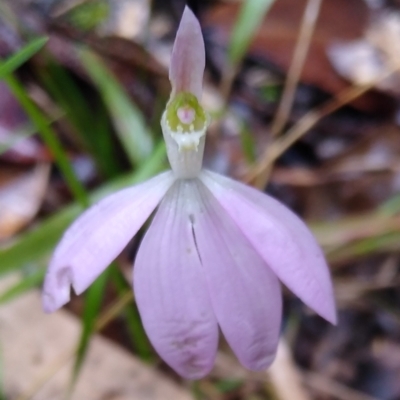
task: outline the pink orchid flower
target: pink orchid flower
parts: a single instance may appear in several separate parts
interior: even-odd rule
[[[169,160],[172,169],[136,186],[122,190],[106,198],[83,213],[66,232],[54,253],[44,282],[43,305],[46,312],[53,312],[69,301],[71,285],[77,294],[82,293],[123,249],[157,207],[157,212],[139,248],[133,271],[134,293],[144,327],[155,349],[166,362],[183,377],[196,380],[206,375],[213,366],[217,350],[220,329],[241,363],[250,370],[263,370],[273,362],[276,353],[280,329],[282,309],[281,281],[306,304],[331,323],[336,323],[336,311],[329,271],[322,252],[308,228],[298,217],[278,201],[250,187],[201,168],[208,118],[200,103],[205,62],[204,44],[199,23],[189,8],[185,8],[172,52],[170,71],[172,93],[161,122]]]

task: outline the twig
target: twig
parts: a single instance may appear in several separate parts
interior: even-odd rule
[[[322,393],[324,393],[334,397],[335,399],[342,400],[378,400],[377,398],[360,392],[344,385],[338,382],[323,376],[320,374],[309,372],[304,373],[304,381],[306,385]]]
[[[246,175],[244,179],[247,182],[256,182],[258,187],[263,188],[268,180],[270,170],[274,162],[292,145],[304,135],[323,118],[347,104],[351,102],[374,87],[379,82],[385,79],[400,68],[399,64],[396,67],[387,71],[377,80],[361,86],[352,86],[341,92],[332,99],[328,101],[319,108],[312,110],[307,113],[291,128],[286,132],[285,136],[274,141],[271,146],[266,149],[260,160]]]
[[[304,13],[299,35],[294,52],[293,59],[290,65],[284,89],[278,109],[271,128],[271,133],[272,137],[278,137],[285,125],[291,110],[297,86],[302,72],[313,34],[319,13],[322,0],[308,0]]]
[[[29,400],[57,373],[64,367],[66,363],[70,361],[75,355],[77,350],[75,344],[74,347],[69,349],[63,353],[46,368],[28,389],[14,400]],[[98,319],[95,326],[95,331],[99,331],[108,325],[116,315],[118,315],[125,306],[131,302],[133,296],[131,292],[128,292],[115,301]]]
[[[305,389],[302,382],[302,376],[299,372],[293,361],[289,347],[284,339],[281,338],[279,342],[277,355],[274,362],[268,371],[269,376],[278,398],[281,400],[310,400],[311,398]]]

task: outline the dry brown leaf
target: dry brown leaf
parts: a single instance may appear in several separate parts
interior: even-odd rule
[[[328,54],[333,65],[338,72],[344,77],[357,85],[363,85],[378,81],[380,76],[395,66],[400,66],[400,13],[392,12],[385,12],[372,22],[366,30],[364,35],[355,41],[334,43],[328,48]],[[386,79],[379,82],[376,87],[381,90],[398,95],[400,94],[400,73],[395,73]]]
[[[29,171],[18,175],[0,185],[0,240],[4,240],[10,237],[31,222],[38,211],[42,202],[46,189],[48,181],[50,167],[46,164],[42,164]]]
[[[327,48],[333,43],[340,41],[346,42],[354,40],[362,36],[368,21],[368,8],[363,0],[323,0],[321,9],[306,61],[301,76],[301,82],[315,86],[334,95],[339,93],[348,87],[348,82],[339,75],[332,66],[326,53]],[[249,49],[249,54],[266,59],[286,73],[291,65],[294,50],[299,32],[302,15],[307,1],[279,0],[275,2],[257,33]],[[210,29],[215,42],[226,47],[239,10],[239,3],[227,3],[211,9],[204,19],[205,27]],[[363,110],[369,111],[378,109],[385,98],[375,93],[371,94],[367,93],[351,104]]]
[[[31,292],[20,297],[16,300],[0,308],[0,343],[2,351],[4,390],[7,399],[17,399],[28,398],[32,400],[65,400],[72,366],[72,355],[79,337],[81,328],[77,319],[64,311],[60,311],[50,316],[43,313],[38,292]],[[192,400],[191,394],[141,362],[136,358],[108,340],[96,335],[93,339],[85,362],[71,400]],[[7,284],[2,279],[0,286],[4,291]]]

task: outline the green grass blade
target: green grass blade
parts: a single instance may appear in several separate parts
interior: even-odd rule
[[[53,155],[65,179],[67,184],[74,196],[81,204],[86,206],[89,205],[85,189],[77,178],[61,145],[47,118],[42,113],[28,96],[20,82],[14,77],[12,75],[8,75],[5,80],[12,92],[26,112],[36,127],[42,138]]]
[[[387,215],[390,216],[398,214],[400,211],[400,193],[397,193],[390,198],[382,204],[379,208],[379,212],[383,214],[383,215]]]
[[[53,61],[49,61],[45,67],[38,70],[39,76],[45,87],[55,100],[66,113],[66,117],[74,128],[78,138],[93,157],[102,174],[108,178],[115,177],[120,171],[119,163],[115,154],[115,148],[113,138],[110,134],[111,126],[107,119],[107,114],[101,101],[96,99],[91,99],[90,105],[73,78],[65,69]]]
[[[21,48],[18,52],[11,56],[6,60],[2,61],[0,68],[0,79],[2,79],[14,71],[28,60],[41,49],[42,49],[48,40],[48,37],[42,37],[33,40],[26,45]]]
[[[63,210],[43,223],[35,230],[24,235],[11,247],[6,249],[0,250],[0,274],[13,270],[22,268],[29,263],[35,262],[35,260],[42,259],[50,254],[65,229],[83,209],[77,203],[67,207]],[[78,375],[88,348],[89,341],[94,329],[94,320],[96,319],[101,302],[106,276],[106,275],[91,286],[87,293],[85,301],[85,309],[83,320],[82,333],[79,342],[73,377],[70,389],[72,390],[75,380]],[[150,177],[161,170],[165,163],[165,147],[163,142],[156,149],[150,159],[135,173],[121,178],[105,185],[101,188],[95,191],[90,198],[91,202],[103,197],[107,194],[126,186],[143,180]]]
[[[75,361],[74,363],[72,379],[70,385],[70,389],[72,389],[82,367],[87,352],[91,337],[95,330],[95,325],[103,298],[110,270],[106,269],[89,288],[86,293],[82,319],[83,319],[82,331],[77,348]]]
[[[21,280],[0,294],[0,305],[4,303],[8,302],[19,296],[40,285],[43,280],[45,273],[45,268],[39,268],[32,273],[22,277]]]
[[[263,20],[264,17],[274,2],[274,0],[247,0],[242,2],[240,13],[234,27],[229,45],[228,53],[229,60],[232,66],[236,66],[242,59],[252,39]]]
[[[242,126],[240,130],[240,137],[242,150],[246,160],[249,164],[254,163],[256,160],[256,145],[254,139],[251,132],[246,124],[242,124]]]
[[[66,207],[56,214],[47,219],[31,231],[25,233],[18,237],[14,243],[8,247],[0,249],[0,276],[23,268],[30,263],[38,261],[49,255],[61,237],[62,233],[79,214],[83,209],[77,203]]]
[[[50,254],[61,237],[63,232],[82,211],[82,207],[79,204],[75,203],[66,207],[53,216],[48,218],[33,230],[23,234],[10,246],[6,248],[0,249],[0,276],[22,268],[28,264],[42,259]],[[157,147],[152,155],[135,173],[131,173],[107,183],[93,192],[90,196],[90,200],[94,202],[117,190],[123,189],[122,188],[142,181],[149,178],[166,167],[165,166],[165,148],[164,143],[160,143]]]
[[[106,105],[111,114],[119,138],[132,164],[133,165],[138,164],[147,158],[152,150],[152,138],[145,124],[142,114],[132,103],[118,82],[104,64],[102,60],[89,50],[83,49],[80,52],[80,57],[88,73],[96,85],[101,94]]]
[[[138,310],[135,303],[132,302],[126,306],[123,311],[123,316],[126,321],[130,336],[133,340],[134,348],[142,360],[151,361],[153,355],[152,348],[149,342],[141,322]],[[114,285],[115,286],[120,297],[124,296],[128,290],[131,293],[132,289],[120,271],[115,268],[112,272],[111,278]]]
[[[63,16],[67,21],[80,30],[87,31],[91,31],[95,29],[105,21],[109,18],[113,18],[110,15],[111,11],[111,7],[110,3],[106,0],[96,0],[94,1],[87,1],[78,3]]]
[[[11,140],[5,144],[1,143],[0,146],[0,156],[9,150],[16,145],[21,141],[30,137],[34,135],[38,132],[36,128],[33,124],[29,123],[14,130],[12,140]],[[59,120],[63,115],[59,115],[53,119],[48,121],[49,125]]]

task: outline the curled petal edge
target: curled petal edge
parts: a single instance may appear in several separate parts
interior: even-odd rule
[[[172,172],[165,172],[143,183],[120,191],[105,198],[85,211],[66,231],[56,249],[50,262],[43,286],[42,299],[43,308],[45,312],[52,312],[61,307],[69,301],[71,286],[77,294],[81,294],[104,270],[123,249],[140,228],[156,207],[174,181]]]

